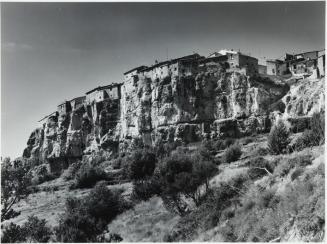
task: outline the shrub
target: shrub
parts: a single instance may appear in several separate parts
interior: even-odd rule
[[[233,144],[232,146],[228,147],[223,156],[223,162],[228,163],[230,163],[238,160],[242,154],[242,152],[239,144]]]
[[[315,136],[312,130],[305,130],[301,136],[297,138],[295,142],[291,145],[290,146],[290,151],[300,151],[304,149],[305,148],[315,146],[315,142],[314,142],[313,138],[315,138]]]
[[[268,149],[263,147],[260,147],[256,149],[255,154],[259,156],[264,156],[268,154],[269,154],[269,153]]]
[[[325,139],[325,113],[323,112],[319,112],[321,113],[314,113],[311,120],[311,126],[314,137],[311,139],[313,140],[315,145],[319,145],[324,143]]]
[[[21,160],[14,160],[13,162],[7,161],[1,163],[1,208],[2,206],[1,213],[1,221],[9,219],[19,214],[13,210],[12,206],[22,198],[29,194],[28,188],[31,184],[31,175],[29,172],[29,167]]]
[[[81,162],[74,162],[76,163],[72,163],[68,168],[68,169],[65,170],[62,175],[63,179],[67,180],[71,180],[75,178],[75,176],[77,173],[81,165]]]
[[[13,223],[8,224],[10,225],[4,227],[2,231],[1,240],[2,243],[9,243],[24,242],[26,239],[26,232],[20,226]]]
[[[268,139],[268,147],[271,153],[275,154],[279,154],[284,153],[290,141],[289,138],[289,132],[284,123],[281,120],[277,122],[277,125],[273,126],[269,134]]]
[[[226,149],[228,147],[235,143],[235,139],[231,138],[227,138],[223,140],[218,140],[214,143],[213,147],[214,145],[214,147],[217,151]]]
[[[98,235],[101,234],[109,222],[116,216],[124,210],[129,207],[118,192],[109,190],[106,186],[104,182],[100,182],[96,186],[89,194],[88,196],[82,199],[77,199],[71,198],[66,200],[66,212],[60,217],[59,225],[56,229],[56,237],[59,242],[98,242]]]
[[[308,117],[304,117],[300,118],[288,118],[289,123],[290,121],[291,127],[291,131],[294,133],[302,132],[307,129],[310,129],[310,118]]]
[[[129,175],[131,179],[135,180],[139,180],[143,179],[152,175],[154,171],[156,163],[156,158],[155,154],[147,150],[137,150],[132,154],[131,158],[131,162],[129,166]]]
[[[185,196],[192,198],[195,204],[199,206],[209,187],[208,181],[215,171],[215,167],[212,162],[204,161],[199,154],[191,156],[186,153],[180,153],[167,158],[160,166],[160,180],[162,188],[162,196],[164,201],[171,202],[165,206],[170,206],[183,216],[186,204],[182,199],[181,194],[187,195]],[[206,185],[205,191],[202,195],[198,187],[203,184]]]
[[[132,197],[137,200],[146,200],[150,198],[155,195],[160,195],[161,191],[161,187],[160,182],[158,178],[160,176],[153,176],[153,177],[147,180],[139,181],[135,181],[133,184],[133,188]]]
[[[285,160],[281,160],[279,163],[276,167],[274,174],[282,177],[286,175],[295,167],[303,168],[304,167],[311,164],[312,163],[311,156],[309,155],[304,155],[306,156],[301,156]]]
[[[293,181],[299,177],[299,176],[303,174],[304,170],[303,168],[296,168],[291,175],[291,180]]]
[[[31,183],[34,185],[42,184],[43,182],[50,181],[56,178],[56,176],[55,175],[50,173],[47,168],[46,165],[39,165],[33,169],[34,175],[35,176],[31,179]]]
[[[34,216],[29,216],[27,222],[24,223],[22,227],[18,225],[11,223],[7,226],[4,228],[3,233],[1,238],[1,242],[5,243],[26,242],[37,242],[41,243],[48,242],[52,234],[52,232],[50,228],[46,225],[46,221],[44,219],[40,219]]]
[[[52,233],[50,228],[46,226],[46,221],[43,219],[41,220],[34,216],[30,216],[29,215],[28,220],[23,226],[23,228],[27,236],[27,242],[48,242],[50,238]]]
[[[74,187],[79,188],[89,188],[94,186],[98,181],[107,180],[107,176],[105,172],[100,168],[96,166],[92,166],[87,163],[83,163],[77,172],[75,176],[75,182]]]
[[[269,162],[269,161],[261,157],[257,157],[249,162],[249,167],[248,174],[251,180],[252,179],[257,179],[263,177],[263,176],[268,174],[272,174],[274,169],[272,165]]]

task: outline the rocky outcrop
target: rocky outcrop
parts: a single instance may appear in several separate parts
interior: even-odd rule
[[[100,100],[88,100],[69,111],[61,110],[49,117],[43,127],[34,131],[28,141],[28,146],[24,152],[24,157],[36,157],[53,162],[66,162],[81,157],[86,154],[103,150],[114,153],[120,150],[128,150],[137,140],[146,145],[153,145],[158,141],[168,142],[177,141],[184,143],[194,142],[204,138],[232,137],[255,132],[262,132],[270,128],[269,105],[284,96],[288,91],[289,87],[284,84],[277,84],[271,81],[257,77],[250,77],[236,71],[227,72],[222,64],[216,63],[202,65],[193,75],[182,75],[178,73],[170,73],[155,79],[151,76],[141,73],[125,81],[121,88],[120,97],[116,98],[107,98]]]
[[[285,109],[284,117],[310,116],[315,112],[319,112],[324,110],[325,99],[324,95],[325,87],[325,77],[320,79],[307,79],[301,80],[296,83],[292,85],[290,91],[286,94],[284,98],[282,99],[286,106],[286,111]]]

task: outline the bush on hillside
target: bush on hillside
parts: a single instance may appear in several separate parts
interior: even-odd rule
[[[46,221],[44,219],[40,219],[34,216],[29,216],[27,222],[23,224],[23,229],[25,232],[27,236],[26,241],[29,242],[42,242],[40,243],[48,242],[52,234],[52,232],[50,228],[46,225]]]
[[[311,126],[314,138],[313,136],[312,140],[313,140],[315,145],[319,145],[324,144],[325,140],[325,113],[323,112],[319,112],[321,113],[314,113],[311,120]]]
[[[145,150],[136,150],[132,155],[130,159],[131,161],[129,167],[129,175],[130,179],[135,180],[141,180],[146,178],[152,176],[153,173],[156,165],[156,155],[152,152],[148,150],[144,149]]]
[[[9,219],[18,215],[19,213],[13,210],[12,207],[15,203],[29,194],[28,188],[31,184],[31,180],[30,167],[22,160],[15,160],[11,163],[8,159],[7,161],[1,163],[1,208],[2,206],[1,213],[1,221]]]
[[[56,178],[56,177],[54,174],[50,173],[46,165],[38,165],[40,166],[36,166],[32,171],[34,172],[34,175],[32,179],[31,178],[31,182],[33,185],[37,185],[47,181],[50,181]]]
[[[204,161],[199,154],[195,155],[189,155],[186,153],[180,153],[167,158],[160,166],[160,180],[162,188],[162,193],[163,199],[171,202],[165,206],[172,206],[179,214],[183,215],[187,204],[183,201],[181,195],[184,195],[193,199],[195,204],[199,206],[209,187],[208,183],[210,178],[216,171],[214,164],[208,161]],[[203,184],[205,185],[205,192],[201,193],[199,186]]]
[[[233,145],[228,147],[223,155],[223,162],[226,163],[230,163],[238,160],[242,154],[241,148],[239,144],[233,144]]]
[[[305,156],[300,156],[293,158],[282,160],[278,163],[274,171],[274,175],[281,177],[283,177],[287,175],[291,170],[292,169],[296,167],[300,168],[304,168],[306,166],[311,164],[312,162],[311,156],[309,155],[303,155]]]
[[[1,238],[1,242],[4,243],[30,242],[34,242],[43,243],[48,242],[52,234],[52,232],[50,228],[46,225],[46,221],[44,219],[40,219],[34,216],[29,216],[27,222],[24,223],[22,227],[18,225],[11,223],[3,229],[3,232]]]
[[[255,158],[249,162],[249,167],[248,174],[250,178],[250,179],[254,180],[262,177],[267,174],[270,175],[273,173],[274,167],[270,164],[268,160],[267,160],[262,157],[257,157]]]
[[[289,123],[290,121],[291,126],[291,130],[293,133],[297,133],[302,132],[307,129],[310,129],[311,125],[311,121],[309,117],[302,117],[298,118],[288,118]]]
[[[59,220],[59,226],[55,229],[56,233],[57,241],[62,242],[98,242],[99,240],[98,236],[100,235],[111,220],[120,213],[129,207],[118,192],[109,190],[106,186],[104,182],[99,182],[94,189],[90,192],[88,196],[82,199],[70,198],[66,200],[66,210]]]
[[[67,180],[71,180],[75,178],[75,176],[77,173],[81,165],[81,162],[77,162],[73,163],[64,171],[62,175],[63,179]]]
[[[154,174],[151,178],[146,180],[140,181],[136,181],[133,183],[133,187],[132,198],[138,200],[147,200],[153,196],[156,195],[160,195],[162,190],[161,188],[159,176],[160,175]]]
[[[160,140],[158,141],[157,141],[155,146],[154,149],[155,153],[157,158],[160,159],[170,156],[171,152],[175,150],[175,149],[181,144],[175,141],[171,142],[163,142]]]
[[[26,234],[24,230],[20,226],[13,223],[10,223],[10,224],[6,226],[2,229],[1,242],[4,243],[13,243],[22,242],[26,241]]]
[[[83,163],[80,167],[76,173],[74,187],[77,188],[88,188],[92,187],[98,182],[103,180],[107,180],[108,178],[105,172],[100,168],[96,166],[92,166],[87,163]]]
[[[299,151],[303,150],[303,149],[308,147],[312,147],[316,145],[315,136],[312,130],[305,130],[301,136],[296,139],[294,143],[289,146],[290,147],[289,150],[290,152],[295,151]]]
[[[284,123],[280,120],[281,121],[278,121],[276,125],[273,126],[269,134],[268,139],[268,147],[271,153],[274,154],[279,154],[284,153],[290,141],[289,138],[289,132],[287,128]]]

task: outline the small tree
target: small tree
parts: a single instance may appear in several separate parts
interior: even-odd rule
[[[154,171],[156,163],[156,156],[154,153],[145,149],[143,150],[138,150],[133,153],[131,157],[131,162],[129,166],[129,175],[131,179],[136,180],[141,180],[146,178],[152,175]]]
[[[23,228],[26,234],[27,242],[42,242],[40,243],[48,242],[50,238],[52,233],[50,228],[46,225],[46,220],[44,219],[40,219],[34,216],[29,216],[27,221],[23,226]]]
[[[104,182],[99,182],[91,191],[88,196],[87,196],[82,199],[68,198],[66,202],[66,211],[60,218],[58,227],[55,229],[57,241],[62,242],[98,242],[98,236],[102,233],[109,222],[117,215],[127,208],[128,206],[119,192],[108,189]]]
[[[16,160],[12,162],[7,160],[1,164],[1,203],[2,207],[1,214],[1,221],[3,221],[18,215],[19,214],[12,209],[13,205],[28,194],[28,187],[31,181],[31,177],[29,173],[29,167],[26,166],[22,160]]]
[[[280,119],[275,126],[273,126],[269,134],[268,139],[268,147],[271,153],[275,154],[279,154],[284,153],[290,141],[289,138],[289,131],[285,125]]]
[[[22,242],[26,241],[26,232],[20,226],[13,223],[10,223],[10,224],[6,226],[2,229],[1,242],[4,243],[11,243]]]
[[[173,156],[167,159],[160,166],[160,171],[162,191],[162,196],[164,201],[169,201],[170,203],[165,205],[171,209],[172,208],[178,212],[182,216],[185,212],[187,205],[183,200],[182,195],[192,198],[195,204],[199,206],[209,187],[209,179],[215,171],[215,167],[212,162],[203,160],[202,155],[194,155],[190,156],[185,153]],[[205,191],[201,191],[200,187],[203,183],[205,187]]]
[[[223,162],[228,163],[230,163],[238,160],[242,154],[241,148],[239,144],[235,143],[227,148],[223,156]]]

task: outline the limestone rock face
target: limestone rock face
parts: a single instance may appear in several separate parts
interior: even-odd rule
[[[298,82],[292,85],[290,91],[286,94],[282,100],[285,104],[286,108],[285,112],[283,116],[288,117],[310,116],[315,112],[321,111],[325,109],[324,104],[325,106],[325,93],[324,95],[325,87],[325,77],[320,79],[306,79]]]
[[[80,158],[84,155],[102,150],[113,153],[119,150],[130,150],[137,142],[146,145],[154,145],[158,140],[166,142],[178,141],[185,143],[197,141],[205,138],[230,137],[264,131],[270,128],[269,105],[277,101],[288,92],[288,86],[266,81],[259,77],[249,77],[235,71],[227,73],[223,66],[218,63],[211,63],[201,67],[192,74],[181,74],[177,72],[169,72],[165,75],[155,78],[144,73],[140,73],[125,81],[121,88],[118,98],[105,98],[101,100],[93,100],[89,99],[69,111],[61,111],[47,118],[42,128],[34,131],[29,138],[27,147],[24,152],[24,157],[37,157],[54,162],[59,161],[68,161],[72,159]]]

